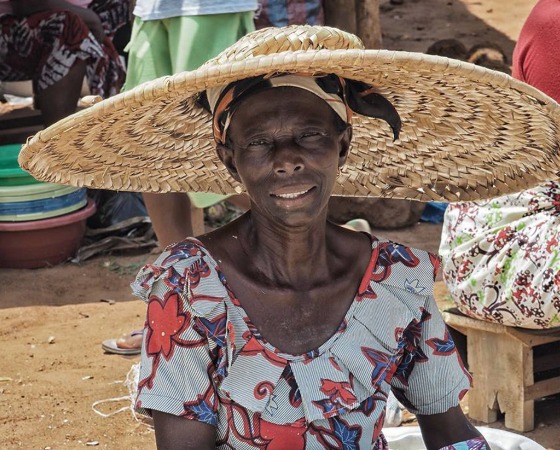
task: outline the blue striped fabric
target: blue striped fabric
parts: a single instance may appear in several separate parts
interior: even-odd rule
[[[30,214],[49,212],[69,207],[73,205],[77,205],[82,206],[86,204],[87,200],[87,191],[84,187],[73,192],[58,197],[43,199],[29,201],[0,203],[0,221],[2,216],[6,216]]]

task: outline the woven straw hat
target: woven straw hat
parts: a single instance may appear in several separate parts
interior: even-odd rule
[[[313,26],[293,26],[284,28],[268,28],[249,34],[198,69],[146,83],[124,93],[100,102],[57,123],[31,138],[20,154],[20,164],[38,179],[50,182],[116,190],[152,192],[210,192],[226,194],[241,192],[243,188],[231,178],[217,157],[211,127],[211,116],[195,103],[199,93],[210,87],[226,85],[233,81],[258,75],[278,72],[320,74],[332,73],[371,84],[396,107],[402,120],[400,138],[394,142],[390,127],[384,121],[354,115],[352,148],[347,163],[338,179],[334,194],[447,201],[475,200],[521,190],[559,176],[560,106],[541,92],[504,74],[447,58],[414,53],[364,49],[359,39],[352,35],[333,28]]]

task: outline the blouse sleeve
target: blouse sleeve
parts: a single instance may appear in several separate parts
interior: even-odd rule
[[[427,415],[442,413],[453,407],[458,405],[460,400],[469,389],[471,382],[470,374],[465,369],[433,296],[429,295],[426,299],[420,320],[415,320],[404,330],[402,343],[404,350],[403,356],[391,381],[392,390],[398,400],[412,412],[416,414]]]
[[[151,415],[151,409],[210,424],[216,426],[217,398],[212,376],[215,367],[212,357],[212,347],[203,328],[199,326],[199,319],[189,303],[187,285],[190,276],[200,267],[200,258],[192,257],[181,257],[171,253],[151,266],[144,266],[133,285],[135,292],[147,302],[147,316],[144,330],[141,363],[136,404],[136,410],[142,414]],[[170,264],[160,264],[166,261]]]

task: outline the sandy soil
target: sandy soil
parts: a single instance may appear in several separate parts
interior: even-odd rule
[[[0,270],[0,355],[3,361],[0,373],[0,448],[49,449],[78,449],[88,447],[108,449],[155,449],[153,433],[146,425],[136,422],[128,410],[106,418],[93,413],[92,402],[127,395],[128,391],[123,381],[138,357],[124,357],[104,354],[100,346],[102,340],[127,332],[143,323],[144,305],[131,297],[128,285],[140,266],[154,259],[154,254],[130,254],[97,257],[80,265],[66,264],[39,270]],[[522,22],[536,1],[532,0],[462,0],[405,0],[403,5],[390,6],[388,0],[383,0],[382,22],[385,47],[392,49],[423,51],[435,40],[454,37],[462,40],[468,46],[487,41],[498,43],[510,55]],[[549,449],[560,449],[560,403],[557,399],[540,402],[537,406],[536,430],[525,434]],[[441,226],[420,224],[412,228],[378,234],[421,248],[437,251]],[[106,413],[128,406],[131,402],[125,401],[103,404],[98,407]],[[503,428],[503,424],[498,422],[490,426]]]

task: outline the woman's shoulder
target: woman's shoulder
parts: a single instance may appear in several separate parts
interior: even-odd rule
[[[206,247],[199,239],[193,237],[189,237],[180,242],[169,245],[157,258],[152,264],[148,264],[144,267],[152,267],[167,268],[181,266],[189,266],[198,261],[203,259],[209,261],[213,261],[213,259]]]
[[[433,286],[440,264],[440,257],[427,251],[415,248],[385,239],[372,236],[372,253],[368,271],[369,281],[393,286],[411,293],[425,296],[433,294]]]
[[[359,288],[354,318],[364,326],[367,331],[388,348],[397,348],[400,334],[396,330],[404,330],[414,323],[419,323],[427,312],[433,311],[433,302],[434,280],[439,263],[438,257],[426,251],[414,248],[394,242],[372,236],[372,250],[370,263]]]
[[[198,289],[202,286],[215,286],[222,292],[223,284],[217,267],[217,263],[202,242],[194,238],[187,238],[181,242],[168,246],[153,263],[144,265],[131,285],[134,294],[147,302],[153,294],[163,297],[166,291],[173,291],[181,294],[186,298],[192,297],[192,291]]]

